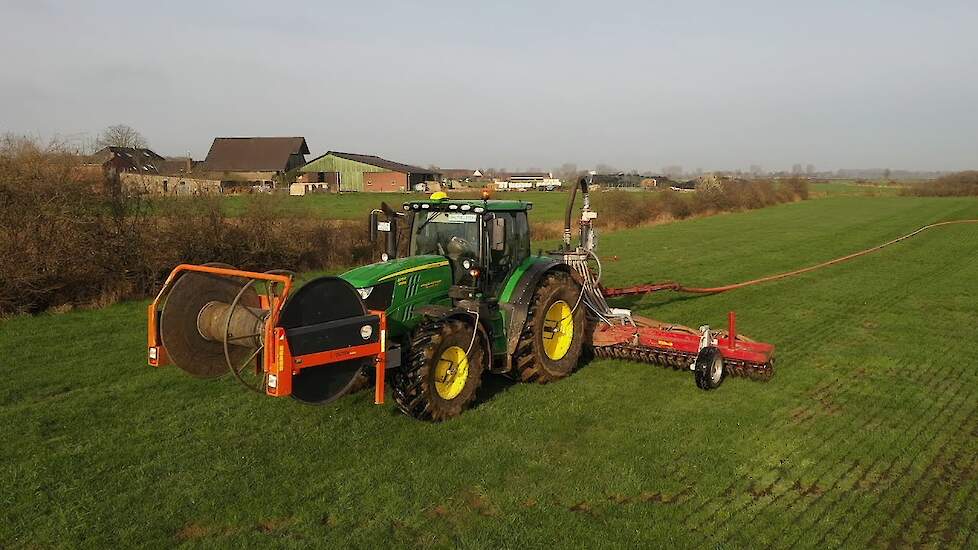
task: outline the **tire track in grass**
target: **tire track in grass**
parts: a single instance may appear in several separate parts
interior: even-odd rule
[[[759,490],[754,479],[747,482],[743,493],[744,502],[725,519],[715,526],[711,526],[711,531],[717,532],[747,510],[753,505],[757,504],[759,499],[772,495],[775,488],[785,479],[787,470],[776,470],[778,477],[772,482]],[[834,442],[837,436],[852,429],[852,424],[840,424],[827,436],[821,437],[817,434],[811,434],[808,439],[801,440],[785,457],[786,462],[805,447],[806,442],[817,437],[820,444],[813,450],[818,451],[824,447],[830,442]],[[703,523],[709,524],[720,512],[729,508],[730,501],[718,503],[712,514]],[[789,491],[789,489],[776,495],[761,508],[764,509]],[[698,544],[703,545],[712,538],[710,533],[704,532],[702,537]],[[875,420],[875,418],[866,418],[863,423],[864,427]],[[740,478],[738,485],[744,484],[749,478]]]
[[[900,474],[894,476],[892,472],[896,468],[900,458],[894,460],[882,474],[881,479],[886,480],[894,479],[896,485],[903,479],[915,463],[917,459],[934,439],[936,439],[941,432],[934,432],[930,441],[919,447],[917,453],[908,459]],[[840,544],[840,546],[845,546],[849,543],[850,539],[857,531],[857,527],[869,518],[872,513],[878,511],[878,506],[887,494],[888,487],[879,491],[877,499],[857,521],[853,523]],[[942,411],[946,410],[948,406],[956,398],[958,394],[964,386],[959,384],[954,396],[945,402]],[[922,431],[917,433],[911,443],[924,432]],[[975,392],[968,393],[969,398],[974,398]],[[967,403],[969,400],[965,400],[961,403]],[[891,487],[895,484],[890,484]]]
[[[835,489],[847,477],[848,473],[835,480],[831,488],[818,495],[809,505],[799,512],[787,523],[794,523],[809,515],[811,509],[815,506],[827,495]],[[901,418],[909,416],[920,419],[911,425],[919,427],[917,434],[923,433],[931,421],[925,420],[926,411],[910,411],[903,408]],[[852,455],[862,453],[863,446],[871,440],[874,434],[869,431],[865,431],[858,444],[850,443],[847,454],[840,460],[846,460]],[[954,385],[959,393],[962,386],[942,376],[936,379],[938,387],[931,389],[942,394],[946,387]],[[928,408],[939,407],[932,418],[937,420],[955,396],[951,396],[941,407],[941,402],[937,401],[933,402]],[[867,467],[863,468],[862,477],[867,476],[882,459],[881,455]],[[909,384],[904,387],[904,395],[908,390],[917,393],[921,386]],[[800,495],[793,501],[785,506],[790,509],[794,507],[797,502],[801,501],[804,495]],[[826,471],[815,479],[816,486],[821,481],[821,477],[829,473],[834,465],[830,465]],[[874,415],[879,418],[881,412],[885,413],[888,407],[878,406]],[[814,527],[822,517],[832,511],[832,508],[827,508],[812,525]],[[842,496],[841,492],[834,502],[841,500]],[[901,397],[900,402],[906,402]]]
[[[908,531],[921,517],[936,488],[941,484],[942,480],[940,474],[935,474],[933,481],[923,496],[914,502],[911,494],[918,486],[923,485],[931,475],[929,471],[935,464],[944,462],[949,451],[947,441],[939,450],[937,455],[926,465],[920,476],[909,483],[908,490],[895,511],[898,512],[906,507],[905,513],[906,517],[900,525],[889,537],[886,542],[886,546],[890,549],[912,545],[912,541],[907,540]],[[882,546],[885,527],[881,525],[870,540],[869,544],[876,546]],[[909,508],[912,502],[914,507]]]
[[[883,456],[879,456],[870,467],[866,469],[863,476],[853,484],[853,488],[858,488],[859,485],[882,461]],[[812,521],[812,527],[818,525],[827,515],[835,510],[837,506],[828,506]],[[828,536],[833,532],[834,528],[831,528],[827,531],[823,532],[822,536],[816,544],[816,547],[823,547],[827,542]],[[857,502],[854,496],[851,503],[841,515],[845,517],[855,506]],[[802,532],[792,541],[785,546],[793,546],[799,543],[805,532]],[[839,493],[833,504],[837,504],[847,495],[844,493]],[[881,477],[885,479],[887,471],[897,462],[893,461],[888,469],[884,471]],[[920,435],[927,431],[919,429],[913,440]],[[968,421],[971,422],[974,417],[974,411],[971,412]],[[800,519],[803,514],[799,513],[796,519]],[[804,511],[807,512],[812,508],[810,507]],[[950,399],[952,400],[957,396],[954,396]],[[901,527],[900,532],[905,528]],[[938,434],[934,434],[936,439]],[[911,460],[911,465],[915,462]],[[938,417],[941,413],[939,410]],[[950,400],[946,403],[950,404]]]
[[[860,467],[860,462],[857,460],[850,465],[848,469],[835,480],[831,486],[816,492],[817,496],[807,507],[803,508],[797,517],[805,513],[813,507],[826,495],[834,492],[842,481],[847,478]],[[786,506],[790,510],[798,502],[808,495],[813,488],[819,487],[819,479],[816,479],[807,491],[797,490],[796,493],[798,496],[793,503]],[[776,535],[767,545],[765,548],[772,548],[776,547],[775,542],[779,539]],[[731,533],[724,544],[729,544],[738,533]],[[761,514],[758,514],[753,517],[756,518]],[[783,530],[778,534],[784,534]],[[795,483],[801,484],[800,480]]]
[[[819,323],[813,331],[807,331],[802,345],[792,349],[795,355],[804,356],[807,349],[820,345],[821,337],[838,329],[838,325],[831,323]],[[830,389],[834,391],[852,380],[842,375],[826,370],[826,374],[835,378],[821,386],[816,386],[817,391],[826,392]],[[753,481],[749,478],[743,477],[734,481],[719,494],[728,495],[736,489],[738,485],[747,483],[748,488]],[[773,428],[780,427],[784,424],[785,418],[776,415],[772,421],[764,430],[770,432]],[[848,428],[848,426],[840,426],[828,437],[819,439],[823,445]],[[708,499],[683,520],[688,524],[712,499]],[[792,456],[808,442],[802,439],[786,455],[786,459]],[[885,301],[894,304],[900,300],[900,296],[894,296],[893,293],[880,292],[889,299]],[[721,511],[727,507],[719,503],[707,519],[711,520]],[[798,405],[793,403],[782,408],[785,415],[790,415],[791,410]],[[850,314],[846,317],[858,317],[858,314]],[[744,506],[749,506],[752,501],[747,501]],[[810,396],[811,391],[805,393]],[[854,308],[850,311],[858,311]]]
[[[811,433],[807,439],[800,439],[795,447],[785,455],[785,461],[795,456],[799,451],[818,452],[841,434],[851,432],[853,428],[852,424],[845,424],[839,423],[826,437],[816,433]],[[756,483],[753,479],[746,477],[741,477],[730,485],[721,495],[729,496],[738,486],[744,486],[743,491],[747,500],[724,521],[725,524],[757,502],[756,496],[748,496],[753,494]],[[951,366],[932,365],[927,369],[914,372],[916,377],[934,383],[943,383],[945,377],[939,375],[942,370],[951,370]],[[729,502],[718,502],[709,517],[702,521],[692,523],[691,527],[695,529],[700,524],[709,524],[721,512],[729,508]],[[902,385],[904,394],[918,391],[920,381],[913,379]],[[780,475],[775,481],[759,491],[761,493],[770,492],[783,479],[786,472],[779,470],[774,470]],[[863,426],[879,419],[880,415],[878,410],[873,416],[864,416]],[[813,449],[804,448],[809,441],[817,438],[819,445]],[[848,381],[840,378],[831,383],[831,387],[836,387]],[[692,520],[692,514],[684,520],[688,525]],[[701,543],[705,543],[710,537],[706,534]]]
[[[844,431],[848,433],[857,433],[861,432],[865,435],[871,433],[864,428],[872,423],[879,423],[884,417],[889,407],[877,406],[871,415],[865,415],[866,420],[858,427],[854,428],[854,423],[842,424],[839,431]],[[794,494],[798,497],[792,503],[799,501],[803,496],[799,492],[788,489],[775,495],[772,499],[766,501],[754,512],[749,521],[759,517],[762,513],[782,499]],[[821,445],[808,454],[815,456],[817,465],[825,465],[825,470],[816,477],[816,486],[820,478],[830,472],[835,465],[843,460],[835,461],[828,460],[818,455],[825,445]],[[901,396],[905,396],[909,393],[916,393],[919,389],[918,385],[908,383],[903,386]],[[932,365],[928,370],[918,371],[922,374],[932,372],[935,368],[941,370],[952,370],[947,366],[938,366]],[[929,376],[924,378],[942,384],[950,384],[941,376],[934,377]],[[847,458],[858,447],[849,441],[847,448],[850,452],[843,458]],[[906,410],[902,410],[903,415],[912,414]],[[735,533],[727,537],[737,536]],[[805,472],[799,472],[800,476]]]
[[[953,518],[948,518],[952,509],[961,510],[969,505],[971,499],[966,497],[969,492],[968,483],[973,481],[973,475],[969,477],[968,472],[973,471],[978,464],[972,464],[972,455],[960,449],[958,460],[961,454],[969,454],[968,459],[964,466],[955,466],[956,462],[951,462],[951,466],[955,467],[952,474],[958,478],[958,483],[953,484],[938,504],[930,506],[931,511],[927,516],[926,521],[920,524],[919,540],[914,544],[935,546],[941,544],[934,538],[939,535],[943,545],[949,545],[951,541],[945,541],[948,526],[952,525]],[[947,481],[948,472],[946,470],[940,478],[941,483]],[[960,494],[962,498],[956,500],[954,497]]]
[[[941,540],[943,545],[950,546],[962,531],[961,528],[964,521],[964,516],[969,504],[978,498],[978,480],[973,478],[970,489],[964,495],[955,514],[945,527],[941,534]],[[978,467],[978,463],[976,463],[973,468]],[[971,533],[976,529],[970,529]],[[968,545],[964,544],[965,548]]]
[[[702,506],[682,520],[695,531],[703,524],[709,524],[723,511],[729,508],[730,501],[719,501],[715,498],[706,498]],[[742,492],[747,499],[741,508],[747,508],[753,500],[748,496],[756,485],[756,481],[748,476],[743,476],[736,479],[725,489],[720,493],[719,497],[729,497],[741,492],[735,489],[742,486]],[[838,426],[826,437],[820,437],[816,434],[810,434],[810,438],[818,438],[823,445],[847,428],[849,426]],[[694,521],[695,514],[709,503],[715,503],[711,513],[701,521]],[[799,439],[797,444],[785,455],[785,460],[794,456],[804,445],[807,440]],[[772,487],[778,482],[782,480],[783,472],[774,470],[780,476],[768,487]],[[700,544],[705,543],[710,536],[705,534]]]
[[[883,456],[879,455],[869,467],[865,468],[859,478],[854,481],[853,485],[853,489],[858,489],[868,480],[870,475],[883,463]],[[844,495],[840,493],[833,503],[833,508],[826,508],[824,512],[812,523],[817,526],[830,511],[835,510],[842,499]],[[831,525],[830,528],[822,533],[821,537],[815,545],[816,548],[824,548],[828,546],[827,541],[829,534],[834,530]],[[855,498],[852,505],[851,503],[841,515],[845,517],[849,511],[854,507]],[[789,546],[797,545],[803,535],[799,535]]]
[[[943,472],[933,472],[930,485],[920,498],[914,503],[914,507],[907,512],[907,516],[890,539],[887,546],[891,549],[912,544],[913,541],[908,541],[904,538],[910,529],[922,518],[924,510],[927,504],[933,497],[935,491],[943,485]],[[950,443],[960,440],[959,433],[969,433],[978,418],[978,409],[972,408],[966,419],[959,423],[958,428],[950,438],[941,446],[936,455],[924,468],[920,477],[915,480],[911,488],[915,488],[924,483],[925,478],[931,475],[930,469],[937,465],[944,463],[949,466],[959,461],[966,448],[962,445],[958,446],[953,458],[947,462],[946,458],[951,448]],[[882,534],[883,526],[881,526],[872,540],[879,542],[878,536]],[[904,506],[909,506],[912,502],[911,498],[902,501]],[[908,490],[907,497],[911,497]],[[948,491],[952,494],[956,491]]]
[[[873,507],[867,511],[853,527],[847,531],[843,540],[845,545],[856,531],[856,526],[864,521],[872,513],[879,503],[883,502],[883,494],[881,493]],[[958,369],[955,382],[963,386],[966,378],[971,378],[972,372],[962,371]],[[915,456],[915,460],[910,461],[903,470],[903,475],[905,475],[915,463],[916,457],[921,455],[927,448],[926,446],[919,449]],[[935,335],[945,335],[946,331],[940,331],[935,329]],[[940,432],[935,434],[932,440],[937,438],[940,434],[945,432]],[[884,527],[881,526],[876,535],[880,535]],[[956,273],[960,273],[959,269]],[[890,475],[888,470],[887,475]],[[898,510],[900,509],[898,504]]]
[[[874,298],[884,298],[866,301],[865,295],[850,294],[845,301],[846,314],[841,317],[851,319],[863,318],[875,311],[890,309],[905,298],[902,293],[894,291],[910,283],[904,280],[890,285],[888,289],[880,291]],[[793,355],[804,356],[804,350],[823,344],[821,340],[827,333],[838,330],[839,322],[818,324],[816,330],[807,332],[807,338],[793,348]],[[852,431],[852,424],[839,427],[829,438],[822,439],[822,444],[810,450],[818,453],[828,441],[834,440],[838,433],[845,430]],[[746,479],[742,478],[730,484],[722,494],[728,494],[739,485],[747,485],[749,490],[756,486],[756,482],[745,483]],[[928,270],[928,272],[915,277],[910,281],[933,278],[935,271],[945,271],[951,268],[947,266]],[[704,509],[707,503],[705,501],[684,520],[689,523]],[[728,503],[718,504],[709,517],[710,520],[723,510],[728,508]],[[916,377],[923,376],[933,377],[933,370],[915,370]],[[772,490],[783,478],[784,472],[763,492]],[[833,388],[841,384],[841,378],[837,378],[834,382],[819,388]],[[805,440],[797,445],[788,456],[792,456],[809,441]],[[914,384],[907,381],[904,391],[915,390]],[[728,521],[739,515],[742,510],[738,510],[728,517]],[[741,508],[748,509],[752,503],[749,499]],[[878,417],[882,408],[877,408],[874,418]],[[772,425],[777,424],[783,420],[776,417]],[[784,497],[783,493],[771,501],[777,502],[777,498]],[[865,306],[872,303],[868,311]]]
[[[961,548],[972,548],[971,542],[975,534],[978,529],[971,529],[967,531],[967,535]]]
[[[888,302],[888,304],[879,303],[879,301],[873,300],[875,308],[869,308],[872,310],[883,310],[886,304],[891,306],[897,302],[901,301],[903,298],[902,293],[892,292],[889,300],[884,300],[884,302]],[[864,304],[853,304],[851,307],[851,313],[845,316],[849,318],[861,317],[865,317],[868,313],[872,313],[866,311],[866,308],[862,307],[858,307]],[[881,461],[882,457],[879,457],[873,465],[869,467],[864,470],[863,474],[867,475],[875,469],[877,464]],[[914,385],[909,383],[909,382],[903,386],[906,388],[913,388]],[[815,338],[812,338],[808,340],[809,343],[814,342],[819,339]],[[794,349],[795,353],[800,355],[799,349]],[[921,277],[925,277],[926,275],[920,276],[914,278],[919,280]],[[811,343],[807,346],[799,346],[805,348],[812,346]],[[921,373],[925,371],[912,371],[914,372]],[[736,486],[736,483],[730,485],[732,487]],[[817,447],[816,450],[817,451],[820,447]],[[735,512],[734,516],[738,515]],[[859,298],[854,296],[853,296],[853,298]],[[818,332],[824,332],[823,330]],[[931,370],[926,372],[932,372]],[[750,504],[748,501],[748,506]],[[939,401],[936,403],[940,403]]]
[[[772,411],[772,421],[766,426],[758,430],[762,433],[773,433],[773,428],[780,427],[786,422],[794,404],[783,406],[779,411]],[[843,385],[844,381],[841,377],[837,377],[831,380],[816,383],[813,389],[804,392],[804,395],[818,394],[839,388]],[[704,498],[700,504],[682,519],[682,523],[687,524],[708,505],[715,502],[715,498]],[[719,495],[726,495],[731,493],[736,489],[738,485],[749,479],[745,477],[739,477],[730,482],[730,484],[721,491]],[[716,509],[711,517],[716,514]],[[801,445],[800,441],[796,447]]]
[[[865,423],[862,427],[851,431],[864,434],[858,443],[848,440],[846,454],[834,461],[824,457],[818,457],[817,464],[824,464],[825,468],[815,477],[813,488],[826,483],[822,478],[831,473],[839,464],[843,464],[855,458],[864,443],[872,436],[872,430],[866,429],[869,423]],[[764,511],[778,502],[781,498],[794,494],[795,498],[782,507],[791,510],[810,493],[806,492],[789,490],[778,494],[775,498],[765,503],[761,508],[757,509],[751,520],[761,516]],[[792,524],[802,517],[827,494],[837,488],[839,484],[855,470],[855,466],[851,466],[840,477],[836,479],[829,488],[819,492],[814,501],[800,510],[792,520],[786,523]],[[884,418],[887,407],[878,406],[874,409],[871,422],[876,423]],[[922,416],[916,416],[919,420],[912,425],[919,426],[925,426],[929,423]],[[904,389],[904,393],[909,391],[916,392],[918,388],[908,384]],[[903,410],[903,417],[916,413],[916,411]],[[724,543],[729,543],[737,533],[732,533]],[[769,544],[773,544],[777,539],[777,534]],[[935,414],[935,419],[942,412],[938,410]],[[846,425],[847,428],[852,428],[852,423]]]

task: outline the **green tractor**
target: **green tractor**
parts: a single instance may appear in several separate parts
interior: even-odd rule
[[[218,264],[180,265],[173,270],[148,312],[148,354],[151,367],[173,364],[197,377],[212,378],[229,373],[252,390],[272,396],[290,396],[307,404],[326,404],[374,379],[376,403],[384,403],[388,381],[393,399],[404,413],[419,419],[439,421],[456,416],[472,404],[484,373],[503,375],[524,382],[548,383],[568,376],[579,364],[586,344],[595,355],[655,363],[693,371],[699,388],[715,389],[727,374],[770,377],[773,347],[736,336],[733,313],[727,331],[696,330],[633,316],[630,310],[609,307],[600,284],[601,265],[597,255],[586,178],[579,183],[584,198],[579,220],[581,242],[571,247],[571,223],[578,186],[571,188],[561,249],[545,254],[531,254],[529,214],[533,203],[511,200],[450,200],[444,193],[403,203],[403,211],[385,207],[370,214],[370,232],[373,242],[386,232],[386,251],[379,262],[353,269],[337,277],[320,277],[292,292],[293,275],[285,271],[249,272]],[[401,223],[406,223],[408,255],[397,258]]]
[[[546,383],[568,376],[579,362],[586,336],[586,312],[580,307],[581,291],[569,265],[558,256],[530,254],[529,202],[509,200],[451,200],[437,192],[431,199],[405,202],[404,209],[413,220],[409,227],[409,255],[395,259],[396,245],[390,240],[385,261],[353,269],[340,277],[354,285],[369,310],[385,311],[390,340],[400,360],[391,380],[393,398],[402,411],[416,418],[440,420],[458,415],[472,403],[484,373],[502,374],[526,382]],[[387,220],[378,221],[375,211],[371,224],[395,236],[398,214],[387,209]]]

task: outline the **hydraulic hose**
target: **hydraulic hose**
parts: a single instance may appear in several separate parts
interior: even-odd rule
[[[568,250],[570,246],[571,230],[571,222],[578,186],[577,184],[572,187],[565,215],[565,221],[563,239],[564,250]],[[582,177],[580,184],[586,185],[586,179]]]
[[[763,283],[792,277],[851,260],[877,251],[915,236],[929,229],[958,224],[973,224],[978,223],[978,219],[964,219],[939,222],[923,226],[910,233],[876,246],[811,266],[791,271],[763,277],[729,285],[714,287],[690,287],[674,282],[665,282],[626,288],[608,288],[603,290],[606,297],[621,296],[641,294],[665,290],[671,290],[684,293],[699,294],[715,294]]]

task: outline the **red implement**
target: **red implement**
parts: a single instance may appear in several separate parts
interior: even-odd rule
[[[683,326],[666,324],[636,317],[636,325],[620,325],[598,324],[592,332],[592,344],[597,356],[633,360],[670,366],[677,369],[691,369],[702,349],[714,346],[721,354],[724,368],[728,374],[766,380],[773,375],[774,345],[756,342],[736,334],[736,316],[731,312],[728,318],[729,325],[727,331],[712,331],[706,326],[700,331]]]

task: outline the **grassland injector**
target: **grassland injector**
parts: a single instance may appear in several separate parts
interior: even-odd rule
[[[606,303],[613,293],[601,287],[601,263],[594,251],[596,239],[592,223],[597,215],[590,207],[587,178],[570,192],[562,247],[547,254],[531,255],[528,214],[533,204],[524,201],[477,199],[450,200],[443,192],[404,203],[399,211],[386,206],[370,214],[371,240],[378,241],[380,232],[388,233],[382,261],[352,269],[338,277],[319,277],[293,291],[294,276],[287,271],[249,272],[218,264],[180,265],[173,270],[148,310],[148,362],[156,368],[170,363],[197,377],[210,378],[230,374],[248,388],[273,396],[290,396],[305,403],[326,404],[373,378],[375,403],[383,403],[386,383],[397,406],[407,415],[426,420],[442,420],[458,415],[472,403],[484,372],[502,375],[524,382],[549,383],[568,376],[579,364],[586,345],[599,357],[614,357],[692,370],[698,387],[712,390],[729,374],[767,380],[772,374],[773,346],[752,341],[737,334],[733,313],[726,330],[694,329],[649,320]],[[583,194],[579,244],[571,245],[571,223],[578,189]],[[398,226],[407,221],[408,255],[398,258]]]

